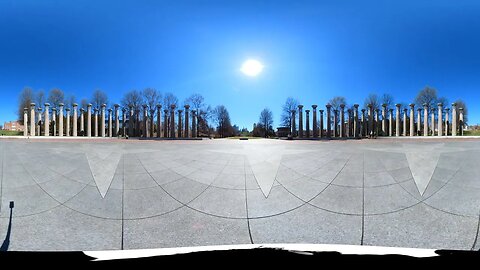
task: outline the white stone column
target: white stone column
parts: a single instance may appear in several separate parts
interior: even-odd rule
[[[423,104],[424,114],[424,123],[423,128],[424,128],[423,132],[423,136],[428,136],[428,107],[427,103],[425,103]]]
[[[112,138],[113,126],[112,128],[113,123],[112,118],[112,110],[110,107],[108,110],[108,137]]]
[[[326,105],[327,115],[327,127],[326,131],[327,131],[326,137],[329,138],[333,137],[332,136],[331,127],[331,107],[333,107],[329,104]]]
[[[345,137],[344,130],[345,130],[345,126],[344,111],[345,106],[346,105],[342,104],[340,106],[340,120],[339,133],[339,137],[341,138]]]
[[[387,130],[386,118],[387,120],[386,114],[387,108],[387,104],[382,104],[382,131],[385,137],[386,133],[387,135],[386,128]]]
[[[188,104],[184,106],[185,110],[185,122],[184,137],[187,138],[189,137],[189,110],[190,106]]]
[[[456,103],[452,103],[451,107],[452,111],[452,136],[457,136],[457,119],[456,114],[457,116],[456,107]]]
[[[359,104],[354,104],[354,112],[353,133],[353,137],[358,138],[359,136],[359,131],[358,114],[358,110]]]
[[[154,118],[155,110],[153,106],[149,111],[150,111],[150,115],[148,119],[149,121],[150,132],[149,133],[149,137],[152,138],[154,137],[155,127],[155,123]]]
[[[23,134],[26,138],[28,135],[28,108],[24,108],[24,112],[23,119],[24,127]]]
[[[406,108],[404,108],[403,119],[403,136],[407,136],[407,118],[408,120],[407,113],[408,109]]]
[[[313,119],[312,123],[313,129],[313,137],[316,138],[318,137],[318,133],[317,118],[317,105],[312,105],[312,109]]]
[[[119,135],[120,128],[119,113],[119,104],[114,104],[115,121],[115,125],[114,134],[111,136],[115,136],[118,137]]]
[[[64,118],[63,120],[64,103],[59,103],[59,120],[58,118],[59,126],[58,136],[62,137],[64,134],[63,126]]]
[[[133,105],[129,105],[130,112],[129,113],[129,121],[128,128],[129,126],[129,131],[128,133],[130,137],[133,137],[134,135],[134,110]]]
[[[175,138],[175,110],[176,106],[173,104],[169,107],[171,107],[170,116],[170,138]]]
[[[393,136],[393,109],[389,109],[389,135],[390,137]]]
[[[305,110],[306,114],[306,121],[305,125],[306,129],[305,130],[305,137],[309,138],[310,136],[310,132],[309,117],[310,110]]]
[[[446,110],[445,117],[445,136],[448,136],[449,134],[449,113],[450,109],[448,108],[444,109]]]
[[[73,105],[73,131],[72,133],[73,137],[77,137],[78,133],[77,135],[77,126],[78,128],[77,119],[78,121],[77,108],[78,104],[76,103],[71,104]]]
[[[98,137],[99,134],[98,129],[98,115],[99,110],[98,108],[94,108],[94,137]]]
[[[379,135],[380,126],[379,121],[380,123],[379,117],[380,113],[380,109],[376,109],[378,110],[375,110],[375,115],[373,125],[374,123],[374,129],[375,135]]]
[[[443,136],[443,120],[442,116],[443,114],[443,110],[442,103],[438,103],[438,125],[437,123],[438,131],[438,136]]]
[[[143,106],[142,104],[143,110],[143,132],[142,137],[147,138],[148,136],[148,107],[145,103]]]
[[[182,116],[183,110],[179,110],[177,111],[178,113],[178,121],[177,132],[177,136],[178,138],[182,138],[183,137],[182,134]]]
[[[92,133],[92,116],[91,114],[92,104],[88,104],[87,107],[87,137],[91,137]]]
[[[464,113],[463,108],[459,108],[460,115],[459,116],[459,128],[460,136],[463,136],[464,134]]]
[[[66,132],[65,134],[68,138],[70,135],[70,108],[66,108]]]
[[[431,124],[432,136],[435,136],[435,115],[434,111],[435,112],[434,108],[431,108]]]
[[[323,138],[324,136],[324,131],[323,133],[324,127],[324,110],[319,110],[320,114],[320,121],[319,134],[320,138]]]
[[[44,133],[47,138],[50,134],[50,125],[49,108],[50,104],[49,103],[45,103],[44,105],[45,107],[44,118]]]
[[[37,109],[38,116],[37,121],[36,127],[37,125],[37,130],[36,134],[39,136],[41,136],[41,127],[42,121],[41,123],[42,117],[42,109],[43,108],[39,107]]]
[[[157,109],[157,138],[160,138],[161,136],[161,126],[162,128],[161,121],[161,111],[162,105],[160,104],[158,104],[156,105]]]
[[[127,129],[126,131],[126,108],[122,108],[122,134],[125,138],[127,134],[126,133]],[[118,137],[118,132],[117,135]]]
[[[408,105],[410,106],[410,124],[410,126],[409,124],[410,132],[410,136],[415,136],[415,125],[414,127],[415,111],[414,106],[416,106],[412,103]]]
[[[101,137],[105,137],[106,133],[105,135],[105,126],[106,114],[105,116],[106,112],[105,110],[106,108],[106,104],[102,104],[101,107],[101,122],[100,126],[101,130]]]
[[[86,136],[85,132],[84,123],[84,114],[85,110],[86,109],[82,108],[80,110],[80,130],[81,136]]]
[[[367,133],[366,120],[365,113],[366,110],[365,109],[361,109],[362,114],[361,117],[361,137],[365,137]]]
[[[164,109],[164,123],[163,128],[164,134],[164,138],[168,138],[169,136],[169,127],[170,125],[168,119],[169,111],[168,109]]]
[[[334,109],[333,112],[334,114],[333,119],[334,117],[334,121],[333,125],[334,123],[333,133],[333,137],[337,137],[338,135],[338,110]]]
[[[30,106],[30,136],[34,137],[35,135],[35,122],[36,124],[35,117],[35,103],[31,103]]]
[[[298,105],[299,121],[299,137],[302,138],[303,138],[304,134],[303,136],[303,105]]]
[[[197,133],[196,116],[196,110],[192,110],[192,136],[193,138],[197,137],[198,134]]]
[[[296,121],[295,123],[296,117],[296,110],[291,110],[291,131],[292,137],[296,137],[297,136],[296,127]]]
[[[57,119],[56,121],[57,115],[57,110],[56,108],[52,108],[52,116],[53,132],[53,136],[57,136]]]
[[[397,137],[400,136],[400,110],[401,104],[397,104],[395,105],[396,107],[396,135]]]
[[[370,136],[374,136],[374,116],[373,105],[371,104],[369,104],[367,105],[368,109],[368,132],[367,136],[370,137]]]
[[[422,110],[421,108],[417,108],[417,135],[420,136],[421,134],[421,110]]]

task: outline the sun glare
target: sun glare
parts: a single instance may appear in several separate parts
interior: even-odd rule
[[[264,67],[259,61],[251,59],[245,61],[242,66],[240,70],[246,75],[248,76],[252,76],[252,77],[256,76],[260,73],[261,73]]]

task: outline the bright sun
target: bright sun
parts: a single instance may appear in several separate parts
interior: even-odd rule
[[[259,61],[251,59],[245,61],[242,66],[240,70],[246,75],[248,76],[252,76],[252,77],[256,76],[260,73],[261,73],[264,67]]]

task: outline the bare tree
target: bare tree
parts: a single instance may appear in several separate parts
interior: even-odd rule
[[[273,131],[273,114],[270,109],[266,108],[262,110],[262,111],[259,118],[259,121],[258,125],[263,127],[264,131],[264,137],[267,138],[271,130]]]
[[[343,104],[347,105],[346,98],[342,96],[336,96],[331,99],[330,99],[329,103],[332,107],[333,110],[339,110],[341,104]]]
[[[68,107],[73,108],[73,104],[76,103],[76,97],[72,94],[70,94],[67,99],[67,103],[68,101],[67,105]]]
[[[430,108],[434,108],[436,106],[437,100],[437,90],[428,86],[427,86],[419,92],[416,97],[414,102],[418,107],[422,107],[425,102]]]
[[[49,91],[48,99],[47,99],[50,104],[52,108],[57,108],[59,104],[64,102],[64,93],[61,89],[55,88]]]
[[[385,104],[386,104],[388,108],[393,108],[395,105],[393,96],[387,93],[383,94],[382,97],[381,102],[382,100],[382,105]]]
[[[365,109],[368,108],[368,105],[372,105],[374,111],[375,111],[380,108],[380,104],[379,99],[377,95],[377,94],[372,93],[368,95],[364,102],[364,107]]]
[[[462,108],[463,108],[463,119],[464,125],[467,124],[468,124],[468,109],[466,104],[463,100],[459,99],[458,99],[454,102],[456,103],[456,107],[458,111],[457,112],[457,123],[461,123],[459,121],[460,112],[459,114],[459,109]]]
[[[167,109],[171,110],[171,105],[175,105],[175,107],[178,107],[178,99],[173,93],[169,92],[165,94],[163,101],[163,105],[165,109]]]
[[[87,109],[87,107],[89,103],[87,99],[86,98],[82,98],[81,102],[80,103],[81,108]]]
[[[230,136],[233,134],[233,128],[231,124],[230,117],[228,111],[224,105],[220,105],[215,108],[213,115],[214,119],[214,120],[217,125],[217,129],[218,133],[222,138]]]
[[[108,99],[107,94],[103,91],[99,89],[98,89],[94,91],[92,97],[91,102],[94,108],[100,109],[100,108],[102,104],[106,104],[108,103]]]
[[[292,118],[292,114],[291,111],[293,110],[297,110],[299,104],[298,100],[292,97],[288,97],[285,103],[282,107],[281,124],[285,127],[289,127],[291,131]]]
[[[448,99],[444,97],[439,97],[437,100],[437,105],[440,104],[441,104],[443,108],[446,108],[449,104]]]
[[[129,108],[129,106],[133,106],[133,108],[135,111],[140,110],[143,102],[143,100],[142,96],[140,92],[136,90],[132,90],[124,94],[121,101],[122,107],[127,108]]]
[[[198,111],[204,107],[205,106],[204,101],[204,97],[201,95],[197,93],[194,93],[185,100],[185,103],[188,104],[194,109]]]
[[[200,132],[204,133],[208,133],[210,129],[209,122],[209,121],[212,116],[212,111],[213,111],[210,106],[207,106],[204,102],[204,98],[201,94],[195,93],[194,93],[185,100],[186,105],[188,103],[192,108],[193,109],[197,111],[197,117],[198,121],[197,130],[197,134],[200,134]]]
[[[38,106],[43,106],[45,102],[45,92],[41,89],[37,91],[35,95],[35,102],[37,105]]]
[[[30,108],[30,102],[31,104],[34,100],[34,91],[29,87],[25,87],[20,93],[19,97],[18,102],[17,114],[19,122],[20,122],[24,125],[28,124],[28,120],[25,124],[23,119],[24,113],[24,108]]]

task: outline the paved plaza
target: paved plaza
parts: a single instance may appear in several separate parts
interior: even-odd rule
[[[0,244],[9,250],[114,250],[236,244],[298,243],[363,245],[443,249],[480,250],[478,236],[480,205],[480,139],[385,138],[372,140],[335,140],[297,141],[260,139],[254,140],[151,140],[23,138],[19,139],[0,139],[1,200],[0,211]]]

